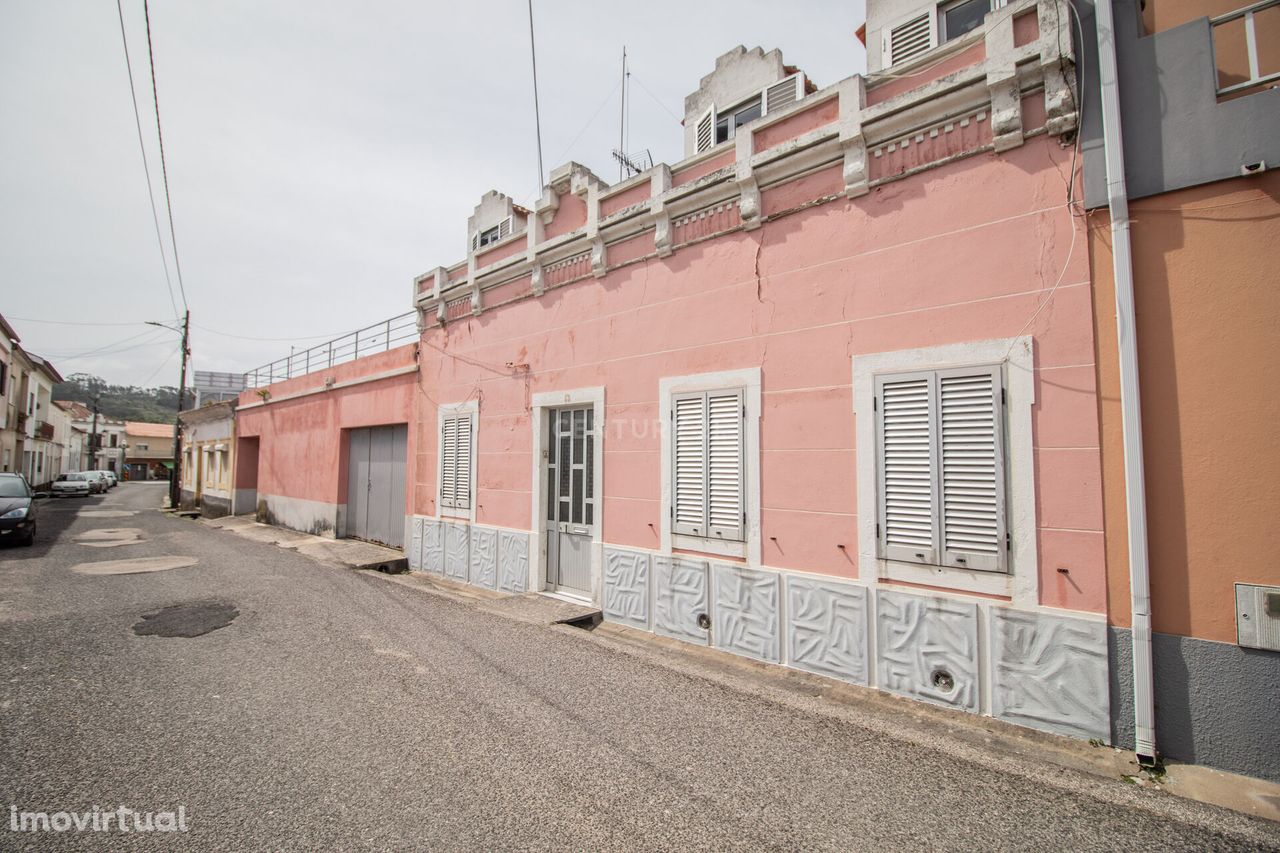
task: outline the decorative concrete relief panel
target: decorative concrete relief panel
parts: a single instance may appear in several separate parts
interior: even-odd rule
[[[867,590],[860,586],[788,574],[786,578],[786,630],[789,665],[800,669],[865,685],[868,681],[868,647]]]
[[[406,551],[410,571],[420,571],[422,564],[422,544],[424,521],[421,517],[411,516],[406,518],[407,534],[404,541],[408,543]]]
[[[522,592],[526,590],[529,572],[528,535],[522,532],[502,530],[499,535],[498,590],[510,592]]]
[[[1110,741],[1108,653],[1105,623],[1049,614],[993,607],[991,625],[992,715],[1016,723],[1069,736]]]
[[[470,525],[463,523],[451,522],[444,525],[444,572],[447,577],[464,582],[468,581]]]
[[[439,574],[444,573],[444,534],[443,525],[440,521],[433,519],[425,519],[423,529],[421,566],[424,571]]]
[[[498,555],[498,530],[476,526],[471,528],[470,547],[470,584],[491,589],[496,589]]]
[[[714,645],[725,650],[766,661],[779,662],[779,606],[780,602],[779,579],[777,573],[748,569],[724,563],[713,563],[712,567],[714,594]]]
[[[604,586],[603,613],[604,619],[646,630],[650,630],[650,559],[648,554],[629,550],[606,548],[604,554]]]
[[[654,608],[654,628],[658,633],[678,639],[706,645],[710,643],[710,632],[707,564],[703,561],[660,555],[655,555],[652,559],[655,589]]]
[[[911,697],[976,712],[979,708],[979,684],[977,626],[977,604],[938,597],[925,597],[881,590],[878,596],[877,637],[880,688]]]

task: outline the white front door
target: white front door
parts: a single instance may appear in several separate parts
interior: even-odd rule
[[[547,542],[547,588],[581,597],[591,597],[591,549],[596,521],[595,497],[593,493],[595,429],[593,406],[553,409],[548,414],[547,491],[545,522]]]

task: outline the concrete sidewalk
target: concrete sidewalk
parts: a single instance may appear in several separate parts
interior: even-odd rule
[[[333,539],[299,532],[258,522],[253,515],[229,516],[213,519],[200,519],[199,523],[235,534],[250,540],[289,549],[328,565],[356,569],[373,569],[391,573],[408,571],[408,563],[402,551],[354,539]]]

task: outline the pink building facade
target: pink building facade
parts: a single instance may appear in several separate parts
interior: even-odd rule
[[[349,429],[406,424],[403,542],[411,568],[506,592],[545,591],[595,603],[607,621],[1070,736],[1110,740],[1105,568],[1092,305],[1084,221],[1070,207],[1079,190],[1067,9],[1060,0],[1018,0],[993,11],[974,29],[915,54],[892,22],[883,28],[884,59],[873,72],[820,88],[774,53],[740,48],[725,54],[686,102],[686,158],[610,186],[575,162],[556,169],[533,211],[498,193],[487,193],[468,222],[465,261],[434,268],[413,283],[422,338],[383,362],[363,360],[241,395],[239,436],[254,446],[256,503],[287,524],[321,515],[342,536]]]

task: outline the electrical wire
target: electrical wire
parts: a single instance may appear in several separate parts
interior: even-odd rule
[[[148,1],[144,0],[144,14],[146,21],[148,52],[156,119],[156,124],[168,220],[176,274],[185,311],[189,308],[181,269],[174,225],[171,199],[164,146],[158,95]]]
[[[233,339],[266,342],[284,342],[323,339],[332,339],[348,333],[322,334],[291,337],[257,337],[240,335],[223,332],[192,323],[193,327],[212,334]]]
[[[142,335],[139,335],[89,350],[49,356],[60,361],[76,361],[91,357],[102,357],[130,351],[162,342],[155,332],[151,339],[126,346],[120,346],[136,340]]]
[[[673,112],[650,90],[643,83],[640,79],[635,77],[633,72],[630,74],[634,82],[636,82],[645,93],[677,122],[683,126],[683,119],[679,117]]]
[[[174,355],[177,355],[181,348],[180,344],[179,347],[175,348],[169,355],[160,362],[152,373],[136,387],[142,388],[146,388],[149,383],[160,373],[163,368],[169,365],[172,360]]]
[[[537,71],[533,16],[532,0],[528,0],[529,26],[532,69],[532,77],[535,113],[535,119],[538,165],[539,174],[538,179],[540,188],[545,179],[545,175],[542,152],[542,145],[540,125],[540,116],[537,81]]]
[[[31,323],[54,325],[93,327],[118,327],[142,325],[148,325],[142,321],[98,323],[37,319],[33,318],[18,317],[10,315],[7,319]]]
[[[1016,344],[1016,340],[1022,336],[1040,314],[1052,301],[1057,291],[1064,280],[1072,258],[1080,229],[1076,226],[1075,193],[1077,162],[1082,140],[1081,125],[1083,119],[1084,85],[1083,63],[1075,63],[1077,71],[1077,88],[1081,90],[1079,100],[1071,90],[1070,81],[1065,80],[1065,66],[1061,64],[1061,26],[1059,21],[1057,28],[1058,32],[1060,60],[1060,69],[1064,74],[1064,80],[1071,95],[1076,114],[1076,128],[1072,154],[1065,207],[1068,213],[1072,236],[1059,276],[1045,298],[1038,306],[1011,341],[1005,355],[1006,359]],[[1071,0],[1067,0],[1068,7],[1075,16],[1081,35],[1081,51],[1084,47],[1083,28],[1078,13]]]
[[[162,264],[169,296],[174,313],[178,313],[166,254],[160,230],[148,160],[142,131],[130,56],[128,47],[121,0],[117,0],[117,7],[133,109],[135,116],[135,123],[146,179],[148,194],[156,236],[162,259]]]

